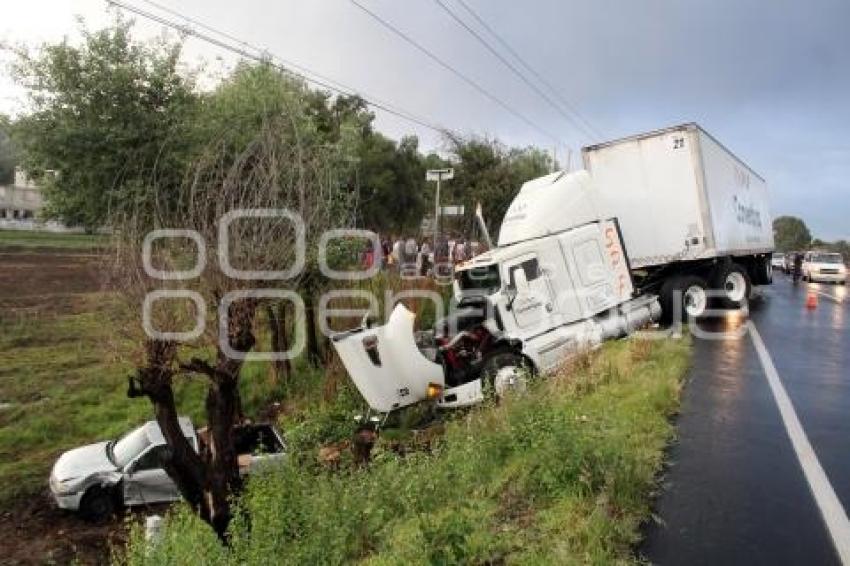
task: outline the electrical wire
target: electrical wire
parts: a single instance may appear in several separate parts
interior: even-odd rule
[[[453,11],[441,0],[432,0],[459,25],[463,28],[483,45],[500,61],[509,69],[524,83],[542,98],[560,114],[571,124],[592,138],[597,134],[562,109],[552,98],[533,83],[513,64],[500,53],[484,38]]]
[[[481,94],[532,128],[543,134],[555,142],[559,141],[559,137],[548,131],[531,120],[475,81],[442,59],[395,26],[356,0],[350,0],[353,4],[385,28],[404,41],[412,46],[442,67],[460,79]]]
[[[473,9],[463,0],[456,0],[477,22],[531,74],[542,84],[547,87],[554,96],[560,101],[562,105],[581,121],[587,128],[601,139],[607,137],[579,112],[542,74],[537,71],[514,49]]]
[[[169,8],[162,6],[151,0],[141,0],[147,4],[184,20],[188,24],[182,24],[119,0],[105,0],[108,4],[150,20],[177,31],[182,35],[190,36],[248,59],[267,64],[303,79],[307,82],[346,96],[357,96],[374,108],[442,134],[453,130],[401,109],[395,105],[371,96],[291,61],[283,59],[224,32],[220,31]],[[188,23],[240,45],[235,46],[192,28]],[[274,63],[275,59],[281,63]]]

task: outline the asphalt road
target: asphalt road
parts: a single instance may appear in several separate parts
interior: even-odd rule
[[[839,553],[828,527],[814,493],[823,494],[804,473],[798,448],[790,440],[787,413],[783,416],[751,333],[738,332],[724,341],[695,338],[695,355],[678,420],[679,438],[669,454],[671,462],[654,512],[661,520],[647,527],[641,553],[653,563],[663,565],[688,564],[841,564]],[[839,511],[850,509],[850,335],[848,305],[850,298],[845,286],[800,283],[794,286],[784,275],[777,275],[772,286],[764,288],[762,300],[752,304],[750,318],[763,342],[805,434],[836,497]],[[746,317],[731,315],[701,325],[703,331],[746,329]],[[815,309],[806,309],[807,292],[817,290],[818,304]]]

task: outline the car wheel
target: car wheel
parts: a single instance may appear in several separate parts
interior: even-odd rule
[[[80,504],[80,514],[87,520],[94,522],[102,522],[110,518],[114,513],[116,509],[116,504],[114,496],[110,491],[99,486],[95,486],[88,489],[85,493]]]

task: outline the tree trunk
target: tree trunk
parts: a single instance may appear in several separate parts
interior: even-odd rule
[[[135,377],[131,376],[129,382],[128,397],[147,396],[153,405],[156,418],[169,449],[166,457],[162,463],[165,470],[174,481],[188,503],[203,515],[203,494],[206,483],[206,475],[204,462],[184,435],[179,425],[178,416],[172,388],[173,366],[177,347],[172,343],[155,340],[146,344],[147,356],[147,367],[139,368]]]
[[[316,321],[316,316],[312,294],[309,294],[306,301],[305,311],[307,340],[307,359],[310,364],[317,367],[321,364],[321,353],[318,339],[318,335]]]
[[[267,305],[266,310],[271,336],[272,347],[275,352],[286,352],[289,348],[289,343],[286,310],[286,303],[279,303],[276,309],[274,305]],[[277,379],[289,380],[291,376],[291,363],[289,359],[283,360],[274,360],[273,365]]]
[[[176,347],[174,343],[155,340],[147,344],[147,367],[138,369],[136,377],[130,377],[129,397],[147,396],[154,406],[156,417],[169,449],[164,468],[177,485],[181,493],[202,519],[209,523],[223,542],[227,543],[227,529],[232,518],[230,497],[242,489],[234,437],[234,427],[243,420],[238,380],[243,360],[229,359],[219,349],[215,366],[196,358],[179,367],[185,371],[206,375],[210,381],[205,404],[209,435],[201,447],[201,454],[196,453],[180,429],[172,386],[176,357]],[[230,306],[228,337],[233,348],[247,353],[254,347],[255,339],[252,330],[257,301],[246,300]]]

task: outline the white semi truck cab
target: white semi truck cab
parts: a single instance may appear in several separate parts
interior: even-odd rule
[[[549,371],[572,353],[626,333],[657,319],[695,318],[706,314],[710,300],[734,307],[745,305],[754,286],[771,283],[771,255],[774,245],[766,181],[697,124],[688,123],[583,148],[584,171],[558,172],[525,183],[509,207],[500,227],[497,247],[457,268],[455,284],[456,309],[422,340],[414,340],[412,315],[398,305],[384,327],[357,329],[336,337],[333,343],[353,380],[372,408],[383,413],[428,398],[436,398],[443,407],[479,402],[488,386],[498,392],[509,385],[520,386],[528,373]]]
[[[414,336],[413,315],[402,305],[396,306],[386,325],[372,328],[364,327],[335,336],[333,343],[346,369],[372,409],[384,413],[430,398],[447,408],[480,403],[489,387],[498,394],[508,387],[522,387],[529,374],[550,372],[573,353],[599,345],[605,339],[622,336],[660,317],[660,307],[654,295],[635,297],[627,256],[616,219],[600,219],[592,194],[591,179],[585,171],[568,174],[560,172],[525,183],[509,208],[501,227],[498,247],[458,267],[454,284],[456,308],[429,333]]]

